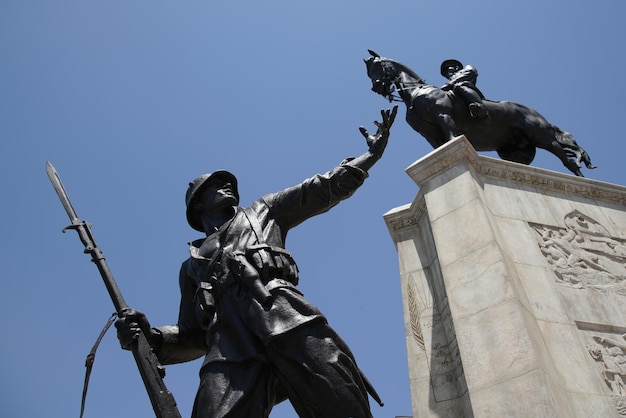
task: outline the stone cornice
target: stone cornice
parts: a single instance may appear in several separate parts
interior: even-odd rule
[[[427,213],[426,203],[423,199],[416,199],[413,205],[400,208],[394,211],[391,211],[384,215],[384,218],[391,233],[418,225]]]
[[[487,178],[498,179],[548,190],[578,195],[583,197],[626,205],[626,187],[548,170],[478,155],[467,139],[461,136],[426,155],[407,168],[406,172],[416,183],[421,188],[433,177],[457,165],[463,161],[467,162],[475,176],[483,179],[483,181]]]

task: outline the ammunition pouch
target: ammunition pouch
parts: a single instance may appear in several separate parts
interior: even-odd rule
[[[265,306],[271,305],[273,299],[270,291],[277,287],[295,287],[298,282],[298,267],[290,253],[285,249],[264,244],[258,244],[248,247],[245,251],[222,252],[214,256],[205,273],[206,278],[200,281],[194,296],[194,302],[196,313],[202,327],[206,329],[214,319],[216,300],[228,289],[237,282],[245,286],[253,297]]]
[[[213,293],[214,289],[211,282],[201,281],[200,284],[196,290],[194,297],[194,305],[196,310],[196,314],[202,328],[207,329],[214,318],[215,310],[215,298]]]
[[[286,280],[295,285],[298,285],[299,275],[298,277],[299,270],[297,265],[291,254],[285,249],[278,247],[270,246],[266,244],[260,244],[249,247],[246,251],[246,258],[258,271],[264,283],[267,283],[269,280],[277,278]]]

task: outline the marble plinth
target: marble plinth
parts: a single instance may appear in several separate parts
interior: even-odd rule
[[[419,188],[412,202],[383,215],[399,255],[413,413],[414,417],[625,417],[626,413],[626,187],[619,186],[477,155],[465,137],[459,137],[411,165],[406,171]]]

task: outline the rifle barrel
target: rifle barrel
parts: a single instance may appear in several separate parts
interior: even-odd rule
[[[74,208],[55,168],[51,163],[47,161],[46,170],[49,178],[71,221],[71,225],[63,229],[63,233],[68,229],[76,230],[85,248],[84,252],[90,254],[99,271],[119,317],[123,318],[129,309],[99,247],[95,241],[89,223],[79,218]],[[150,345],[144,333],[140,331],[137,341],[131,345],[131,350],[148,394],[154,411],[157,418],[181,418],[174,398],[165,385],[163,379],[164,371]]]

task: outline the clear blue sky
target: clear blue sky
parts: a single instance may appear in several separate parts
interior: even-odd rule
[[[584,172],[589,178],[624,185],[626,86],[623,81],[626,2],[622,0],[488,1],[311,1],[184,1],[3,0],[0,6],[0,180],[3,194],[0,307],[5,329],[0,350],[0,417],[78,417],[85,357],[113,308],[101,280],[74,233],[60,234],[68,220],[45,174],[46,160],[56,165],[80,216],[89,220],[129,305],[146,312],[153,325],[175,323],[178,307],[177,273],[187,254],[187,242],[200,236],[185,224],[184,195],[188,182],[199,174],[225,167],[238,175],[243,206],[265,193],[283,189],[367,149],[357,126],[375,130],[372,122],[387,103],[373,92],[362,61],[368,48],[405,63],[434,85],[444,84],[438,70],[443,59],[454,57],[479,69],[479,86],[489,99],[515,101],[537,109],[551,122],[572,133],[600,168]],[[372,406],[376,418],[411,414],[397,254],[382,218],[384,212],[411,201],[418,190],[403,169],[432,150],[425,140],[406,125],[401,107],[385,156],[371,172],[368,181],[349,201],[291,231],[287,245],[301,266],[301,291],[320,308],[352,348],[359,363],[385,401],[386,407]],[[92,377],[86,417],[152,417],[152,411],[130,353],[120,350],[113,332],[108,333],[100,348]],[[183,416],[189,416],[197,385],[199,363],[168,367],[166,383],[177,399]],[[567,172],[554,156],[539,150],[533,165],[555,171]],[[272,417],[294,417],[294,411],[286,404],[277,407]]]

